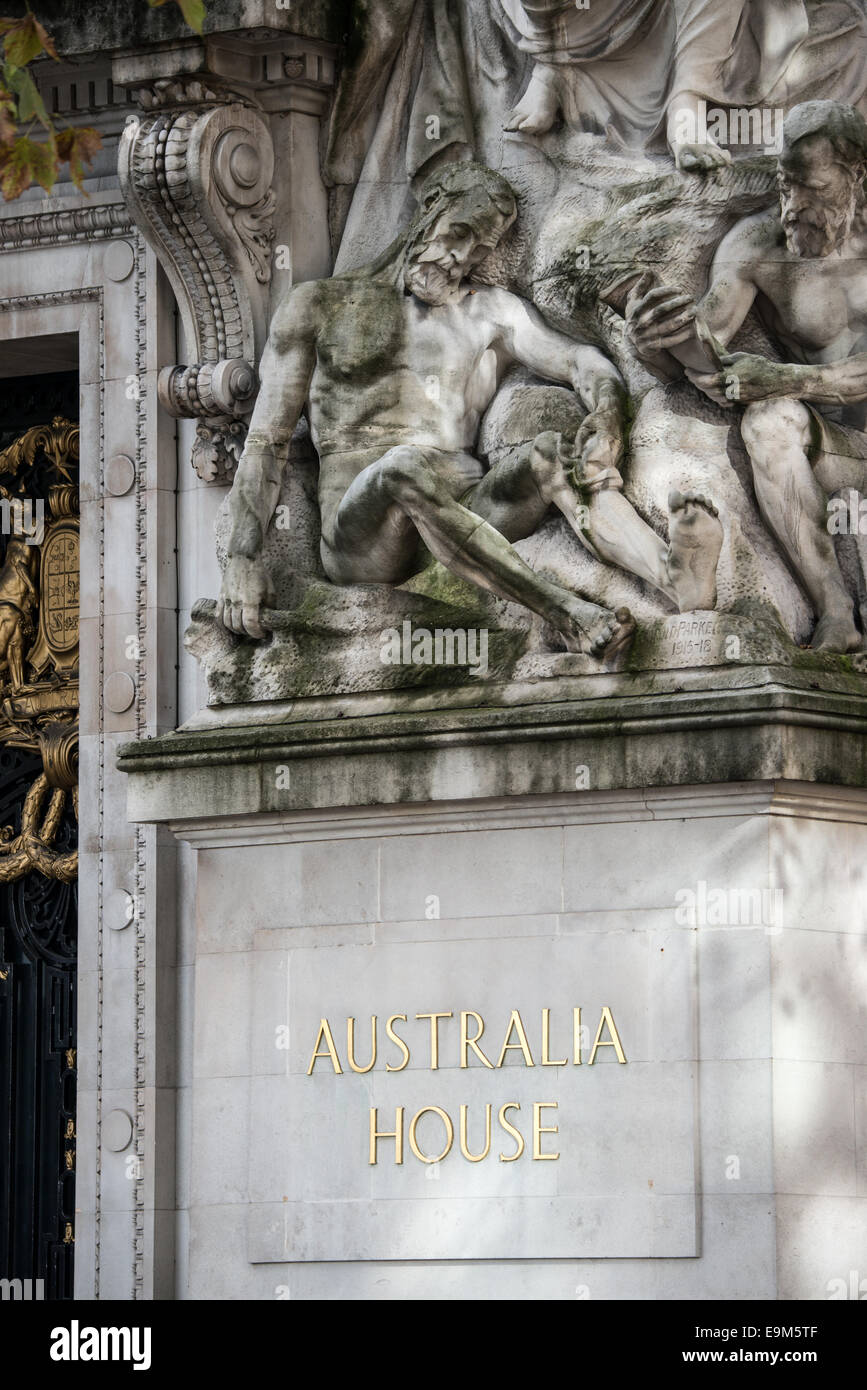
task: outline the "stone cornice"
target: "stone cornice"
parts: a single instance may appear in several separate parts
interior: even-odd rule
[[[154,105],[150,94],[160,86],[197,78],[204,84],[228,87],[236,95],[263,110],[273,112],[296,110],[319,116],[327,111],[334,86],[337,50],[334,45],[319,40],[265,30],[259,32],[213,36],[201,40],[186,39],[174,45],[115,56],[112,70],[115,85],[128,89],[146,110]]]
[[[89,55],[95,52],[138,52],[175,45],[193,39],[178,6],[167,4],[154,9],[142,4],[118,3],[98,5],[70,4],[68,0],[41,0],[39,16],[56,41],[59,51],[67,55]],[[204,26],[207,37],[245,34],[251,31],[274,34],[297,34],[338,42],[346,28],[352,0],[296,0],[280,4],[273,0],[209,0]]]
[[[26,215],[11,217],[0,217],[0,251],[13,250],[26,247],[51,246],[83,240],[89,241],[128,233],[133,228],[133,218],[124,203],[104,203],[74,209],[46,212],[36,212]]]
[[[138,745],[124,745],[118,761],[127,772],[221,764],[259,763],[274,758],[304,758],[361,753],[412,751],[521,742],[544,743],[575,736],[600,740],[618,737],[676,734],[757,727],[814,728],[855,735],[863,740],[867,734],[867,700],[834,702],[801,693],[763,691],[759,699],[742,692],[694,702],[664,696],[668,708],[661,708],[663,696],[646,701],[627,698],[604,701],[605,709],[567,705],[530,705],[514,709],[442,711],[436,720],[429,715],[373,715],[357,719],[340,719],[175,733]]]
[[[787,686],[780,680],[743,688],[651,693],[549,703],[489,704],[470,708],[420,709],[347,718],[333,701],[334,717],[269,723],[269,706],[262,706],[258,725],[255,705],[233,713],[249,723],[180,732],[120,749],[119,767],[130,774],[131,818],[175,823],[199,817],[203,805],[220,805],[220,817],[288,813],[327,807],[483,800],[490,797],[576,794],[576,768],[587,774],[581,785],[594,794],[647,788],[783,781],[860,788],[867,784],[867,695]],[[854,809],[861,820],[867,801]]]

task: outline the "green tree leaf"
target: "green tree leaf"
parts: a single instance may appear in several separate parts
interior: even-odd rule
[[[102,138],[95,129],[87,127],[70,127],[58,133],[56,140],[57,155],[60,161],[68,161],[71,178],[77,188],[82,189],[85,171],[84,165],[90,166],[95,155],[102,146]]]
[[[0,145],[7,145],[11,143],[17,132],[15,103],[11,95],[4,88],[0,86]]]
[[[5,65],[4,72],[5,80],[10,90],[16,94],[18,106],[18,119],[21,124],[36,117],[46,129],[51,129],[51,121],[45,108],[43,100],[29,71]]]
[[[54,59],[58,58],[54,43],[43,26],[31,12],[19,19],[0,19],[0,32],[3,36],[3,45],[7,62],[16,68],[22,68],[44,51]]]
[[[46,191],[50,191],[56,179],[58,161],[53,140],[38,142],[22,135],[9,145],[0,147],[0,191],[7,201],[17,198],[34,181],[39,183]]]
[[[85,172],[102,143],[99,133],[92,128],[72,127],[57,135],[51,118],[27,65],[43,53],[58,61],[55,42],[29,8],[21,18],[0,18],[0,194],[8,201],[18,197],[34,180],[48,191],[53,187],[61,160],[68,162],[71,180],[81,190]],[[206,9],[205,0],[174,0],[188,25],[198,33],[202,32]],[[47,139],[37,141],[17,133],[21,124],[36,119],[47,131]],[[151,7],[161,6],[171,0],[147,0]]]

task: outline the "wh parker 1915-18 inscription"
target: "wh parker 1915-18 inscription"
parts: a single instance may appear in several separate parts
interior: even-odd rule
[[[394,1129],[382,1128],[377,1106],[369,1109],[369,1165],[377,1164],[380,1142],[392,1140],[395,1165],[404,1162],[405,1138],[413,1155],[424,1164],[440,1163],[453,1149],[456,1128],[451,1114],[437,1104],[419,1107],[407,1121],[405,1105],[395,1105]],[[511,1053],[521,1053],[525,1067],[537,1066],[520,1010],[512,1009],[496,1062],[480,1046],[486,1027],[482,1014],[474,1010],[460,1011],[459,1069],[468,1069],[471,1055],[490,1070],[501,1068]],[[567,1056],[551,1056],[551,1009],[542,1008],[538,1054],[541,1067],[582,1066],[584,1041],[580,1007],[573,1007]],[[356,1058],[356,1017],[347,1016],[345,1057],[349,1071],[365,1075],[376,1067],[379,1056],[379,1017],[370,1015],[370,1058],[362,1065]],[[484,1104],[484,1146],[480,1152],[471,1149],[468,1137],[469,1107],[461,1103],[458,1114],[459,1149],[464,1159],[476,1163],[490,1156],[492,1145],[492,1103]],[[498,1107],[497,1122],[514,1146],[512,1151],[498,1153],[500,1162],[514,1162],[525,1153],[525,1139],[517,1122],[521,1103],[509,1100]],[[619,1064],[628,1063],[610,1007],[603,1006],[586,1065],[592,1066],[601,1047],[613,1048]],[[542,1123],[544,1111],[558,1111],[557,1101],[532,1102],[532,1161],[557,1161],[560,1151],[542,1151],[542,1135],[557,1135],[559,1125]],[[312,1075],[317,1062],[330,1063],[335,1074],[345,1074],[329,1018],[321,1018],[307,1074]],[[387,1042],[396,1049],[395,1059],[384,1061],[385,1072],[401,1072],[409,1065],[412,1054],[408,1041],[395,1030],[395,1024],[410,1022],[406,1012],[388,1015],[384,1027]],[[424,1041],[431,1071],[440,1070],[440,1021],[455,1018],[454,1011],[416,1012],[414,1021],[429,1024],[429,1032]],[[419,1123],[429,1114],[438,1116],[443,1128],[443,1147],[435,1153],[425,1152],[418,1139]]]

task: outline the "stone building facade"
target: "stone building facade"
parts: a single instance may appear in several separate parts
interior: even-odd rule
[[[37,1279],[71,1242],[77,1298],[826,1298],[864,1262],[867,1033],[864,1026],[865,600],[856,425],[826,412],[827,400],[859,406],[856,386],[815,385],[817,366],[857,357],[862,330],[854,291],[836,335],[764,394],[730,351],[780,367],[797,353],[799,292],[766,278],[736,323],[712,322],[707,283],[741,255],[738,228],[778,207],[776,161],[811,139],[858,151],[854,125],[781,125],[809,101],[864,106],[867,39],[850,15],[859,63],[838,67],[819,7],[801,6],[787,45],[742,1],[697,40],[705,0],[580,7],[552,28],[554,6],[475,0],[353,4],[339,0],[210,0],[202,38],[169,6],[42,4],[62,58],[38,67],[39,90],[58,119],[97,127],[104,142],[81,192],[68,182],[0,204],[0,373],[8,396],[0,447],[68,415],[77,384],[79,539],[77,1030],[74,1145],[40,1160],[74,1173],[74,1221],[42,1235],[41,1260],[0,1274]],[[819,504],[857,519],[824,548],[786,544],[815,520],[790,500],[774,512],[782,399],[829,459]],[[387,549],[370,497],[331,531],[322,478],[362,440],[388,494],[388,527],[427,547],[415,568]],[[487,476],[531,478],[546,503],[533,523],[503,522],[439,470],[443,458]],[[711,323],[670,340],[662,370],[636,328],[636,296],[670,284]],[[426,411],[458,395],[438,438]],[[271,319],[299,286],[291,311],[265,351]],[[451,314],[433,350],[421,327]]]

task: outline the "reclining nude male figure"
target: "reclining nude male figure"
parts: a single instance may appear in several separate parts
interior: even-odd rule
[[[275,314],[261,365],[261,387],[229,503],[231,530],[218,614],[229,630],[260,639],[274,591],[261,555],[267,528],[276,508],[289,441],[306,403],[312,438],[320,459],[321,556],[326,576],[337,584],[400,584],[421,568],[422,547],[458,576],[542,616],[560,634],[565,648],[609,661],[631,641],[635,625],[627,609],[610,612],[536,572],[520,558],[512,543],[535,533],[552,505],[559,508],[583,544],[599,558],[629,570],[659,588],[682,610],[713,607],[721,527],[712,504],[693,494],[671,496],[671,543],[667,546],[625,499],[617,466],[622,454],[626,391],[616,368],[596,349],[551,330],[531,304],[501,288],[471,283],[471,272],[499,242],[518,214],[514,191],[498,174],[466,161],[440,169],[423,187],[417,219],[377,262],[358,271],[293,287]],[[543,379],[571,385],[589,412],[569,444],[552,432],[542,434],[516,459],[504,460],[486,472],[474,454],[480,422],[505,367],[518,361]]]

